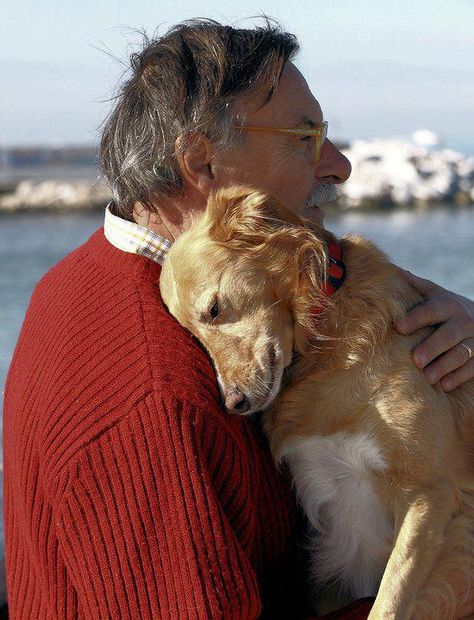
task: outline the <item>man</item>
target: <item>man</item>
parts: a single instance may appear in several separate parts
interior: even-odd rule
[[[6,388],[4,433],[6,554],[11,618],[42,618],[295,619],[305,617],[297,546],[298,517],[285,475],[276,471],[256,419],[224,415],[211,365],[201,347],[168,316],[159,296],[160,265],[170,244],[201,213],[212,189],[242,181],[274,194],[292,210],[322,217],[317,204],[350,175],[350,163],[322,133],[322,110],[291,61],[298,49],[295,38],[270,24],[254,30],[238,30],[205,20],[180,24],[132,58],[132,75],[123,87],[105,127],[101,147],[102,164],[115,198],[106,215],[105,227],[45,275],[33,295],[11,367]],[[474,376],[473,362],[465,356],[474,346],[473,304],[425,281],[409,276],[430,300],[412,311],[399,327],[407,332],[428,324],[442,324],[414,353],[416,364],[425,369],[429,381],[446,390]],[[365,618],[370,605],[363,601],[340,613],[339,618]]]

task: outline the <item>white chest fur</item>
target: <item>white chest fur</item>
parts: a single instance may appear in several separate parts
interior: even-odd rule
[[[317,531],[314,541],[314,550],[312,563],[314,578],[319,583],[336,580],[343,589],[355,597],[375,595],[392,548],[393,528],[371,484],[371,474],[385,470],[386,464],[379,448],[373,437],[365,433],[355,435],[341,432],[330,436],[293,439],[283,450],[283,458],[290,466],[299,500],[310,522]]]

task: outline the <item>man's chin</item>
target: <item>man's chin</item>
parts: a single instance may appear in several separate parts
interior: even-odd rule
[[[337,199],[338,195],[336,187],[331,183],[319,183],[313,187],[307,200],[304,215],[311,221],[322,226],[324,220],[325,214],[320,205],[332,202]]]
[[[303,215],[307,219],[316,224],[323,225],[325,216],[325,214],[321,207],[314,205],[310,207],[306,207]]]

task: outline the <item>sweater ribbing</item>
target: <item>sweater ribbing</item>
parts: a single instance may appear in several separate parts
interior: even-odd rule
[[[222,410],[212,365],[200,345],[167,314],[158,292],[160,267],[142,256],[124,254],[110,245],[99,230],[90,240],[51,270],[34,290],[7,380],[4,413],[4,482],[7,580],[11,618],[52,619],[100,618],[245,619],[261,617],[299,617],[297,598],[292,598],[295,567],[295,511],[286,479],[276,471],[256,420],[227,416]]]

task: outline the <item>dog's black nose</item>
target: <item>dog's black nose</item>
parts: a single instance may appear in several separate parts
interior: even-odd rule
[[[244,394],[235,386],[231,386],[226,389],[225,396],[225,405],[228,411],[235,413],[244,413],[249,410],[250,404],[248,400]]]
[[[234,409],[238,411],[239,413],[243,413],[247,412],[250,408],[250,404],[248,400],[244,395],[241,400],[237,403],[234,405]]]

